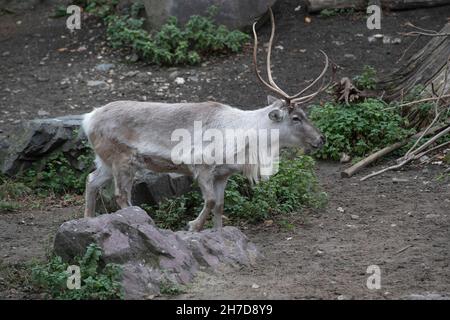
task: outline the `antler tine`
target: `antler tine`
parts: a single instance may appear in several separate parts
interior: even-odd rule
[[[323,83],[325,82],[323,79],[322,84],[318,91],[315,92],[309,95],[305,96],[295,99],[291,100],[291,103],[296,104],[304,104],[314,99],[319,93],[323,91],[323,88],[327,88],[329,85],[328,83],[328,85],[324,87]]]
[[[326,86],[324,86],[325,78],[322,79],[322,83],[319,89],[315,92],[307,96],[302,97],[292,100],[292,103],[301,104],[307,103],[308,102],[315,98],[319,93],[325,90],[330,87],[330,86],[335,80],[336,69],[337,69],[336,65],[332,62],[332,76],[330,80]]]
[[[258,40],[256,30],[256,21],[253,25],[254,42],[253,57],[253,61],[255,72],[257,76],[258,79],[267,87],[271,90],[280,95],[286,98],[289,96],[280,89],[275,87],[274,87],[265,81],[262,77],[258,69],[257,58]]]
[[[272,48],[275,32],[275,24],[273,12],[271,8],[269,8],[269,11],[271,23],[271,34],[268,46],[267,59],[267,73],[269,82],[273,87],[277,89],[284,94],[286,98],[290,96],[282,90],[274,81],[272,76],[271,65],[271,56]]]
[[[329,59],[327,55],[324,51],[320,50],[319,50],[325,57],[326,63],[325,61],[325,66],[322,72],[321,73],[311,84],[295,95],[289,97],[291,101],[301,100],[304,98],[298,98],[299,96],[311,88],[322,78],[323,78],[328,68],[329,64]],[[321,89],[318,89],[320,90],[316,93],[318,94],[319,93]],[[307,98],[311,95],[304,97]]]

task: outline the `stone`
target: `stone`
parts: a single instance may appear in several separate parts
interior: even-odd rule
[[[200,15],[204,16],[208,14],[208,9],[215,5],[218,9],[217,13],[214,17],[217,24],[222,24],[231,29],[240,29],[251,26],[255,20],[264,14],[277,0],[229,0],[225,1],[221,0],[191,0],[187,1],[183,0],[143,0],[146,10],[147,20],[151,28],[158,29],[165,23],[170,16],[175,16],[178,20],[180,24],[185,24],[191,15]]]
[[[89,87],[106,88],[108,86],[106,82],[101,80],[91,80],[87,81],[87,86]]]
[[[188,176],[166,173],[155,173],[148,170],[143,170],[136,173],[132,188],[132,203],[135,205],[140,206],[144,204],[152,206],[159,204],[163,199],[178,197],[192,190],[193,179]],[[114,211],[120,208],[116,204],[114,193],[113,183],[111,181],[101,190],[96,203],[96,212],[104,213]]]
[[[351,161],[351,156],[347,155],[349,154],[343,153],[342,152],[340,159],[340,163],[347,163]]]
[[[179,231],[175,232],[158,228],[146,212],[138,207],[130,207],[111,214],[103,215],[93,218],[85,218],[68,221],[61,225],[55,237],[54,246],[54,252],[68,262],[72,261],[75,257],[83,255],[88,245],[95,242],[102,250],[101,264],[114,263],[120,265],[122,269],[122,276],[121,283],[126,299],[141,299],[160,294],[160,283],[169,281],[175,284],[184,285],[192,281],[198,272],[223,272],[246,266],[254,265],[259,254],[257,249],[239,229],[227,226],[220,231],[209,229],[198,232]]]
[[[185,79],[181,77],[176,77],[178,78],[175,78],[174,82],[178,85],[183,85],[185,83]]]
[[[405,183],[409,182],[409,179],[401,178],[399,178],[393,177],[392,180],[393,183]]]
[[[105,72],[107,72],[115,67],[115,65],[110,63],[104,63],[96,65],[95,69],[98,71]]]
[[[179,75],[179,71],[176,70],[170,73],[168,78],[171,80],[175,80],[177,79]]]
[[[20,173],[31,166],[33,162],[38,161],[57,151],[63,151],[70,162],[76,166],[77,159],[81,154],[81,152],[84,147],[82,140],[85,139],[82,133],[77,133],[82,120],[82,115],[67,116],[49,119],[37,119],[25,122],[10,135],[5,147],[0,149],[0,171],[4,174],[13,176]]]

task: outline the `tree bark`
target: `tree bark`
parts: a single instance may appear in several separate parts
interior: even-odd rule
[[[391,74],[380,80],[377,85],[377,89],[387,92],[383,98],[389,101],[400,99],[413,88],[419,85],[427,87],[433,83],[435,89],[439,88],[446,94],[449,89],[449,83],[443,84],[443,76],[450,53],[450,36],[433,36],[426,46],[415,54],[405,63],[399,68]],[[450,34],[450,23],[447,23],[438,34]]]

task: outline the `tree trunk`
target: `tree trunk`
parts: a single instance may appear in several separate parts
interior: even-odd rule
[[[335,9],[352,8],[356,10],[365,10],[368,6],[374,2],[369,0],[306,0],[306,6],[309,13],[319,12],[324,9]],[[438,6],[450,4],[450,0],[381,0],[382,7],[391,10],[399,10]]]
[[[410,59],[391,74],[380,80],[377,85],[377,89],[385,91],[384,99],[388,101],[396,100],[400,99],[412,89],[418,86],[426,87],[431,96],[431,87],[432,83],[436,92],[445,94],[449,92],[450,87],[449,78],[444,84],[444,73],[450,54],[450,36],[433,36],[426,46],[416,53]],[[450,34],[450,23],[447,23],[438,34]]]

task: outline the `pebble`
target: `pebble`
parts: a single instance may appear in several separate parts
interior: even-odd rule
[[[260,286],[255,283],[253,283],[252,286],[253,289],[258,289]]]
[[[169,79],[171,80],[175,80],[177,79],[179,75],[179,71],[176,70],[172,72],[169,74]]]
[[[441,216],[438,214],[429,214],[424,218],[431,219],[438,218]]]
[[[400,178],[394,178],[396,177],[392,178],[392,182],[395,183],[400,183],[409,182],[409,180],[408,179]]]
[[[38,110],[37,114],[39,115],[37,116],[48,116],[50,113],[42,109]]]
[[[198,82],[199,80],[198,76],[191,76],[187,79],[190,81],[194,82]]]
[[[105,87],[107,86],[106,82],[98,80],[90,80],[87,82],[87,86],[90,87]]]
[[[133,77],[137,75],[138,73],[139,75],[139,71],[130,71],[124,74],[125,77]]]
[[[356,60],[358,58],[353,54],[346,54],[345,53],[344,58]]]
[[[185,83],[185,79],[181,77],[177,77],[174,82],[178,85],[183,85]]]
[[[115,65],[110,63],[102,63],[104,64],[100,64],[95,67],[95,68],[97,71],[106,72],[115,67]]]

